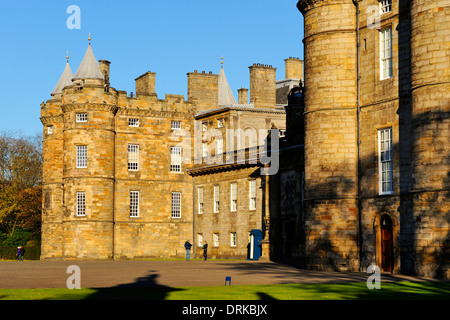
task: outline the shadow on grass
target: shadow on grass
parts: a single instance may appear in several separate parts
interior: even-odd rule
[[[431,282],[421,281],[419,282],[385,282],[381,284],[381,289],[368,289],[365,283],[341,283],[311,284],[299,285],[305,298],[312,297],[309,299],[355,300],[450,300],[450,282]]]
[[[158,284],[157,279],[160,275],[156,274],[150,274],[146,276],[138,278],[135,282],[106,288],[94,288],[94,293],[85,297],[84,300],[165,300],[171,292],[182,291],[184,290]],[[54,300],[59,300],[57,296]]]

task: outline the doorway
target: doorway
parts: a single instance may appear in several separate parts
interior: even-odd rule
[[[383,272],[392,272],[394,263],[393,254],[393,230],[392,219],[387,215],[383,215],[381,222],[381,252],[382,262],[381,266]]]

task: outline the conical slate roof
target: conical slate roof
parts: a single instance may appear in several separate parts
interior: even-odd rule
[[[62,74],[57,84],[51,93],[52,97],[53,95],[61,93],[63,88],[67,86],[72,84],[73,73],[72,72],[68,60]]]
[[[231,90],[224,72],[223,67],[222,65],[219,73],[218,84],[218,105],[228,105],[237,104],[236,100]]]
[[[76,73],[73,78],[74,79],[104,79],[104,78],[101,72],[97,61],[95,57],[90,44],[89,44],[88,48],[84,57]]]

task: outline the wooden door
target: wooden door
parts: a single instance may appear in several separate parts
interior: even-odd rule
[[[393,243],[392,228],[383,228],[381,229],[382,239],[382,271],[385,272],[392,272],[393,266]]]

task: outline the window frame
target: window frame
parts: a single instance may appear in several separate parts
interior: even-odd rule
[[[230,232],[230,247],[237,247],[237,233],[235,232]]]
[[[85,191],[77,191],[76,194],[76,216],[79,217],[85,217],[86,215],[86,195]]]
[[[181,217],[181,192],[172,192],[172,197],[171,206],[172,209],[171,214],[171,218],[176,219],[180,219]]]
[[[197,208],[198,206],[197,213],[199,214],[203,214],[204,212],[204,191],[203,187],[198,187],[197,190]]]
[[[388,195],[393,194],[393,158],[392,135],[392,126],[387,128],[379,129],[378,132],[378,179],[379,195]],[[386,138],[386,133],[390,136]]]
[[[181,130],[181,121],[173,120],[171,120],[171,130]]]
[[[88,154],[87,145],[76,145],[76,168],[80,168],[82,169],[87,168],[87,164]]]
[[[213,207],[214,213],[218,213],[220,210],[220,186],[218,185],[214,185],[213,188],[213,202],[214,200]]]
[[[219,247],[220,245],[220,234],[218,232],[214,232],[216,233],[213,233],[213,247]]]
[[[129,143],[127,147],[127,165],[128,171],[139,171],[139,151],[140,147],[139,144],[133,144]]]
[[[76,123],[84,123],[88,122],[88,117],[86,112],[82,112],[84,113],[76,113]]]
[[[128,121],[128,126],[131,127],[140,127],[140,122],[139,118],[129,118]]]
[[[237,184],[236,182],[232,182],[231,184],[230,182],[230,212],[236,212],[237,210]],[[233,187],[234,185],[234,189]]]
[[[204,242],[203,239],[203,234],[201,233],[197,233],[197,247],[202,247]]]
[[[179,146],[173,146],[175,147],[171,147],[171,155],[170,172],[173,173],[181,173],[181,166],[182,152],[182,148]],[[174,153],[174,151],[176,151],[179,153]]]
[[[253,180],[249,180],[249,210],[256,210],[256,181],[254,178]]]
[[[380,14],[381,15],[391,12],[392,12],[392,0],[379,0],[379,4]]]
[[[140,216],[140,192],[138,191],[130,191],[130,218],[139,218]],[[134,198],[133,196],[134,194]]]
[[[393,77],[393,39],[392,26],[387,26],[389,27],[384,28],[379,31],[380,53],[380,80],[384,80],[389,79]]]

